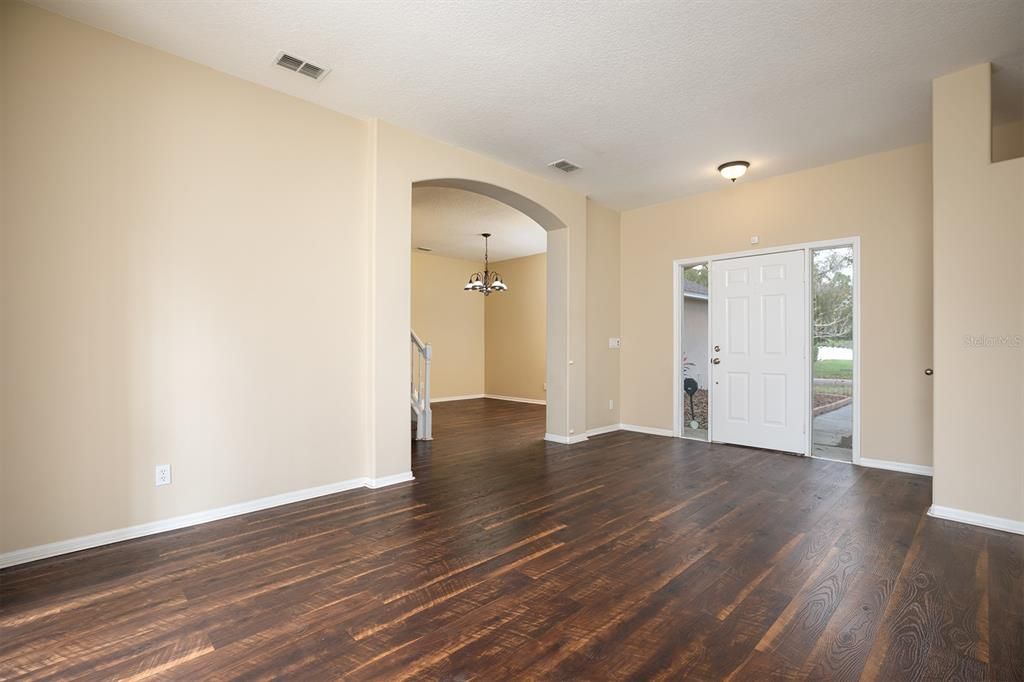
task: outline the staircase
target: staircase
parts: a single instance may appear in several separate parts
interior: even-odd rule
[[[432,413],[430,405],[430,378],[431,346],[422,342],[415,332],[411,330],[410,335],[411,347],[411,391],[410,400],[411,404],[412,436],[414,440],[432,440]]]

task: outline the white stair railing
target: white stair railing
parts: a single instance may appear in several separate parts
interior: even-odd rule
[[[416,419],[416,440],[432,440],[432,413],[430,405],[430,379],[431,345],[422,341],[412,330],[410,334],[411,346],[411,404],[412,412]]]

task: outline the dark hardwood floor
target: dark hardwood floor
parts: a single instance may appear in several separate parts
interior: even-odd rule
[[[740,448],[620,432],[569,447],[542,442],[544,407],[481,400],[435,406],[435,441],[414,446],[415,481],[384,489],[353,491],[6,570],[0,574],[0,678],[345,679],[757,680],[778,679],[1024,679],[1024,538],[928,518],[930,479]]]

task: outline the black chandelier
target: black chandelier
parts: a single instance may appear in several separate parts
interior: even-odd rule
[[[488,242],[488,238],[492,235],[489,233],[482,233],[481,235],[485,240],[485,267],[483,271],[474,273],[464,287],[464,291],[475,291],[483,293],[486,296],[493,292],[500,292],[507,291],[508,287],[502,280],[500,273],[489,271]]]

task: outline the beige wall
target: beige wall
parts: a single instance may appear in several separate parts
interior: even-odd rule
[[[619,350],[608,348],[608,339],[620,337],[620,238],[620,214],[589,199],[587,205],[587,396],[587,429],[593,429],[616,424],[620,422],[619,377],[620,371]]]
[[[466,293],[463,288],[470,274],[481,268],[478,262],[417,252],[412,252],[412,327],[422,340],[432,345],[431,378],[431,399],[484,394],[485,369],[484,352],[484,299],[483,295]]]
[[[622,422],[671,430],[673,410],[672,260],[859,235],[861,239],[861,360],[862,457],[925,465],[931,465],[931,384],[922,371],[931,364],[931,171],[929,146],[921,145],[863,157],[788,175],[757,181],[756,166],[745,180],[720,191],[622,213]],[[752,235],[761,237],[757,248],[750,245]]]
[[[492,269],[500,272],[510,287],[508,292],[487,297],[463,291],[463,286],[469,275],[483,266],[479,262],[414,252],[412,256],[412,312],[413,328],[422,340],[431,344],[433,353],[431,394],[433,399],[484,394],[538,400],[545,400],[546,361],[546,255],[542,254],[492,263]]]
[[[358,121],[20,3],[0,3],[2,15],[3,151],[2,215],[0,431],[1,552],[359,477],[380,478],[409,471],[408,396],[411,307],[410,205],[412,183],[440,178],[475,183],[533,218],[548,231],[547,368],[548,432],[562,437],[585,428],[586,198],[569,188],[471,152],[374,120]],[[171,463],[173,485],[154,488],[153,466]]]
[[[492,269],[500,273],[509,287],[508,292],[488,296],[485,303],[486,377],[486,394],[540,400],[545,400],[546,359],[546,255],[542,254],[492,263]]]
[[[22,4],[0,2],[0,77],[2,81],[2,213],[0,217],[0,357],[1,551],[8,551],[366,475],[366,202],[367,124]],[[171,463],[173,484],[154,488],[154,465]]]
[[[990,141],[990,65],[983,64],[933,81],[935,336],[935,451],[934,504],[944,507],[1024,522],[1024,449],[1020,425],[1024,419],[1024,290],[1019,279],[1024,259],[1024,157],[992,164]]]

